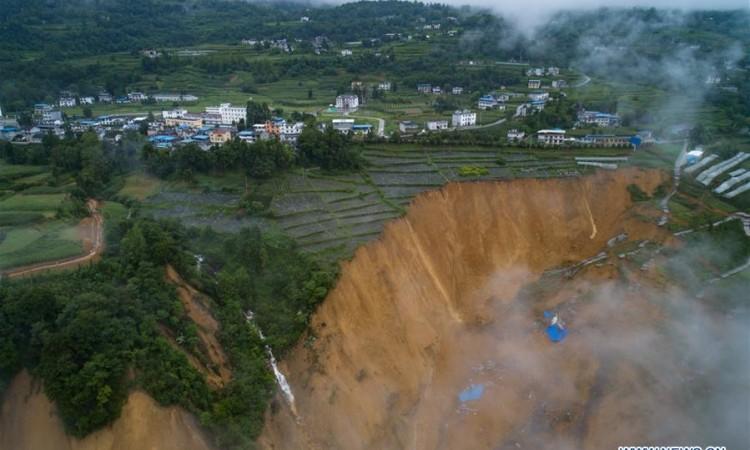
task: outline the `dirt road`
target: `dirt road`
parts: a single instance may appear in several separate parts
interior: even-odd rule
[[[84,247],[87,251],[84,255],[40,263],[9,270],[2,274],[10,278],[29,275],[47,270],[54,270],[75,267],[95,259],[100,255],[104,248],[103,229],[103,218],[99,209],[100,206],[98,201],[90,198],[87,202],[87,206],[91,214],[88,218],[82,220],[79,226],[83,235]]]

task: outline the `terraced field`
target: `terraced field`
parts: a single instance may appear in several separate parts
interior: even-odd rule
[[[361,244],[377,237],[387,222],[402,215],[410,201],[421,192],[439,188],[448,182],[526,177],[563,177],[580,175],[581,171],[575,164],[572,154],[543,152],[539,154],[520,149],[505,149],[499,155],[496,149],[477,147],[438,148],[372,145],[362,149],[368,164],[364,172],[349,174],[326,174],[314,169],[302,169],[247,188],[257,196],[267,200],[267,209],[261,213],[246,214],[243,199],[245,188],[243,177],[232,174],[219,178],[208,177],[200,180],[198,188],[188,189],[183,185],[166,183],[145,202],[144,209],[155,216],[177,218],[185,225],[202,227],[207,226],[222,232],[236,232],[243,227],[254,226],[281,231],[295,239],[303,249],[336,259],[348,256]],[[462,178],[458,172],[465,167],[486,169],[486,175]]]

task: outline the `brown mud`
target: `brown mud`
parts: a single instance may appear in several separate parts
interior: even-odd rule
[[[633,207],[626,185],[634,183],[650,194],[669,177],[663,173],[632,168],[574,179],[518,180],[507,182],[449,184],[440,190],[421,194],[412,203],[406,216],[387,225],[381,239],[358,249],[351,261],[343,264],[340,280],[311,320],[311,331],[280,363],[296,396],[297,419],[279,399],[269,414],[260,443],[263,448],[380,449],[436,449],[533,448],[588,449],[617,448],[655,419],[642,411],[665,397],[655,396],[637,383],[638,371],[610,356],[611,352],[595,342],[602,333],[628,333],[634,323],[647,328],[659,322],[661,310],[635,291],[618,294],[618,301],[627,305],[612,318],[590,298],[593,290],[606,300],[608,283],[627,282],[614,254],[602,263],[585,267],[573,279],[547,280],[544,271],[578,263],[607,249],[607,240],[626,232],[630,241],[667,242],[670,235],[647,219],[648,211]],[[543,310],[557,309],[572,331],[564,343],[552,344],[544,333]],[[482,384],[486,390],[479,400],[461,403],[457,395],[471,384]],[[622,403],[632,407],[623,414]],[[641,398],[651,398],[639,407]]]

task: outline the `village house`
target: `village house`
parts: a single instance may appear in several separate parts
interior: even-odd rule
[[[559,89],[561,89],[567,87],[567,83],[565,80],[559,79],[557,80],[553,80],[552,83],[552,88]]]
[[[83,96],[79,98],[79,104],[82,105],[91,105],[95,103],[95,98],[92,96]]]
[[[583,110],[578,113],[577,117],[579,124],[591,125],[595,125],[602,128],[615,127],[620,126],[620,119],[619,115],[593,111]]]
[[[531,105],[527,103],[523,103],[523,104],[518,105],[515,112],[514,117],[524,117],[528,116],[531,111],[532,113]]]
[[[162,111],[162,118],[166,120],[167,119],[169,119],[180,118],[184,116],[189,112],[185,109],[173,109],[175,110]]]
[[[350,87],[352,91],[359,90],[357,89],[362,89],[363,87],[364,86],[362,81],[352,81],[351,83],[351,87]]]
[[[285,143],[296,144],[301,133],[304,127],[304,122],[299,122],[289,123],[284,121],[278,125],[279,132],[278,136],[280,141]]]
[[[426,122],[426,129],[429,131],[436,131],[448,129],[449,125],[449,124],[448,120],[434,120]]]
[[[127,94],[127,98],[131,101],[134,102],[138,102],[147,100],[147,96],[141,92],[131,92]]]
[[[433,95],[434,94],[441,94],[442,92],[442,90],[440,86],[433,86],[431,91]]]
[[[541,88],[541,80],[537,79],[529,79],[528,82],[528,88],[531,89],[537,89]]]
[[[239,132],[237,136],[239,140],[245,142],[249,143],[253,143],[256,142],[256,136],[254,131],[250,130],[244,130],[240,132]]]
[[[562,145],[565,141],[566,131],[561,129],[543,129],[536,132],[537,137],[537,141],[546,145]]]
[[[506,135],[508,141],[513,142],[518,142],[523,140],[525,136],[525,133],[516,129],[509,129]]]
[[[69,96],[64,96],[59,98],[58,103],[59,107],[75,107],[76,105],[76,101],[75,97]]]
[[[560,70],[558,67],[552,66],[550,67],[548,67],[546,72],[548,76],[559,76]]]
[[[224,124],[221,114],[211,113],[202,113],[201,116],[204,125],[209,126],[216,126]]]
[[[415,133],[419,131],[419,127],[415,122],[411,121],[403,121],[399,122],[399,129],[401,133],[408,134]]]
[[[353,119],[333,119],[331,123],[333,129],[341,133],[347,134],[352,131],[355,120]]]
[[[544,102],[548,100],[550,96],[548,92],[540,91],[536,91],[538,92],[534,92],[527,94],[528,98],[533,102],[537,102],[540,101]]]
[[[378,90],[383,91],[391,91],[392,89],[392,83],[389,81],[381,81],[377,86]]]
[[[352,56],[353,54],[352,50],[348,49],[342,49],[340,53],[341,55],[345,57]]]
[[[497,108],[498,104],[498,100],[492,95],[484,95],[478,99],[478,108],[484,110]]]
[[[305,23],[310,21],[310,18],[307,16],[303,16],[300,18],[300,22]]]
[[[373,128],[371,124],[354,124],[352,127],[351,131],[356,135],[363,135],[367,134],[371,132]]]
[[[451,122],[453,127],[464,127],[475,126],[477,117],[475,112],[468,110],[457,110],[452,114],[452,118]]]
[[[598,134],[594,135],[587,135],[577,141],[579,142],[588,145],[600,147],[626,147],[631,145],[631,135],[611,135]]]
[[[336,109],[339,111],[356,111],[359,106],[359,99],[357,95],[349,94],[341,95],[336,97]]]
[[[526,71],[527,76],[535,76],[540,77],[544,75],[544,68],[531,68]]]
[[[428,94],[432,91],[432,87],[431,84],[425,83],[421,83],[417,85],[417,91],[420,93]]]
[[[113,96],[109,93],[105,91],[101,91],[97,96],[99,102],[102,103],[112,103],[113,101]]]
[[[452,88],[452,94],[455,95],[461,95],[463,92],[463,88],[458,86],[456,86]]]
[[[212,144],[216,144],[220,145],[230,141],[232,138],[232,130],[228,128],[217,127],[213,129],[209,132],[209,140]]]
[[[221,124],[231,125],[237,123],[246,119],[247,111],[246,107],[239,107],[233,106],[229,103],[222,103],[222,105],[206,107],[204,111],[208,114],[215,114],[220,116],[221,120]]]

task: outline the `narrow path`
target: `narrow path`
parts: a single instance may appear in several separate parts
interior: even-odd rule
[[[591,78],[585,74],[582,74],[584,78],[583,80],[576,82],[577,83],[572,86],[574,88],[579,88],[584,86],[588,84],[591,80]]]
[[[455,127],[448,129],[451,130],[474,130],[488,128],[493,127],[499,125],[503,123],[507,120],[506,118],[502,118],[487,124],[471,126],[463,127]]]
[[[104,248],[103,229],[103,217],[99,210],[99,203],[93,199],[87,200],[87,206],[91,214],[94,239],[91,250],[85,255],[40,263],[32,265],[9,270],[2,274],[10,278],[23,276],[47,270],[68,268],[79,265],[94,259],[100,255]]]

